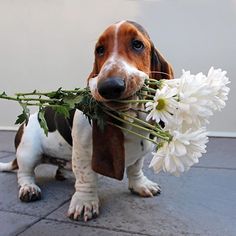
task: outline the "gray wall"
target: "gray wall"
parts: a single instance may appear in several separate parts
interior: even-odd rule
[[[130,19],[141,23],[149,32],[156,46],[174,66],[176,76],[180,75],[182,69],[190,69],[193,73],[202,72],[206,73],[211,65],[222,68],[228,71],[228,76],[232,80],[230,98],[225,109],[212,117],[209,127],[210,131],[236,133],[236,111],[234,103],[236,99],[236,84],[234,79],[236,75],[235,61],[236,49],[236,0],[122,0],[20,0],[0,0],[0,90],[5,90],[9,95],[19,91],[30,91],[35,89],[46,90],[55,89],[59,87],[70,88],[85,86],[85,81],[92,67],[93,59],[93,47],[100,33],[110,24],[123,19]],[[18,105],[12,102],[0,101],[0,127],[12,126],[20,109]]]

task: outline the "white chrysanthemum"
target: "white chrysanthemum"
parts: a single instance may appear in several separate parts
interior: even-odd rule
[[[208,123],[209,118],[215,110],[220,110],[225,106],[225,102],[228,98],[229,89],[226,85],[230,83],[226,76],[226,72],[219,69],[216,70],[212,67],[209,71],[207,77],[201,73],[193,75],[188,71],[183,73],[180,78],[172,80],[163,80],[164,91],[161,89],[157,94],[154,101],[146,105],[146,110],[151,111],[147,119],[153,118],[157,123],[161,120],[165,122],[165,126],[164,130],[168,131],[172,137],[172,140],[168,142],[164,142],[154,155],[150,165],[156,172],[160,172],[162,170],[178,176],[181,173],[189,169],[193,164],[197,163],[202,154],[206,152],[206,144],[208,140],[205,128],[201,127]],[[164,118],[158,108],[158,102],[162,101],[162,98],[165,101],[173,101],[173,102],[169,109],[166,105],[162,112],[166,112]],[[174,93],[169,92],[174,90]]]
[[[153,102],[148,102],[145,104],[146,108],[146,111],[150,111],[147,117],[146,118],[147,121],[151,119],[156,121],[158,124],[160,121],[161,120],[167,124],[173,120],[173,116],[172,115],[175,111],[177,107],[177,103],[176,99],[177,89],[175,88],[169,88],[165,86],[161,89],[156,91],[155,98],[154,96]]]
[[[182,75],[179,79],[169,80],[163,81],[163,84],[169,87],[169,89],[177,88],[178,92],[178,107],[177,111],[173,114],[175,122],[183,127],[183,130],[193,127],[198,128],[207,123],[210,116],[213,115],[213,111],[222,109],[225,105],[225,100],[227,100],[229,89],[226,85],[230,82],[226,76],[226,72],[220,69],[216,70],[212,67],[209,71],[207,77],[201,73],[199,73],[196,75],[191,75],[189,71],[185,72],[184,70]]]
[[[180,79],[180,83],[178,89],[178,96],[179,100],[178,105],[178,109],[176,113],[176,119],[177,123],[183,126],[189,127],[189,125],[197,127],[201,127],[203,124],[207,123],[207,118],[213,114],[211,110],[207,105],[208,101],[212,98],[208,95],[210,95],[210,91],[207,87],[206,78],[201,72],[195,76],[192,75],[188,72],[183,71],[183,74]]]
[[[220,69],[215,69],[212,67],[211,67],[208,73],[207,78],[208,85],[211,89],[212,95],[212,108],[215,110],[220,110],[225,106],[225,102],[228,98],[228,94],[230,90],[226,85],[230,83],[229,79],[226,76],[227,72]]]
[[[206,144],[208,140],[207,134],[205,128],[202,128],[196,131],[193,131],[190,129],[183,133],[176,131],[172,131],[173,139],[169,142],[164,142],[162,146],[157,151],[154,155],[149,167],[153,167],[154,171],[158,173],[162,170],[178,176],[183,172],[188,170],[193,164],[198,163],[198,159],[202,156],[202,154],[206,152]]]

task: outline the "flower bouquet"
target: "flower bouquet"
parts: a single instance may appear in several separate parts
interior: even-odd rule
[[[44,117],[45,108],[50,107],[65,117],[69,116],[70,110],[75,109],[79,109],[86,115],[89,120],[96,120],[99,127],[103,129],[106,124],[110,124],[119,128],[125,132],[128,132],[148,140],[155,144],[153,155],[150,165],[157,173],[161,171],[168,172],[177,176],[181,173],[188,170],[193,164],[198,163],[199,159],[206,150],[206,144],[208,139],[205,125],[210,122],[208,120],[215,110],[221,110],[225,105],[229,91],[229,80],[226,76],[226,72],[212,67],[208,72],[207,76],[201,73],[193,75],[188,71],[183,71],[181,77],[171,80],[155,80],[150,78],[146,80],[144,86],[136,93],[137,100],[112,100],[116,103],[122,103],[137,104],[139,109],[132,110],[132,105],[128,111],[116,110],[106,106],[105,104],[98,102],[92,97],[89,88],[69,90],[64,90],[61,88],[55,91],[44,93],[36,91],[29,93],[18,93],[13,97],[8,95],[4,92],[0,94],[0,98],[17,101],[22,105],[23,111],[16,120],[16,124],[27,122],[30,114],[29,106],[39,106],[38,120],[46,135],[48,131],[47,124]],[[136,113],[140,112],[144,114],[145,119],[137,118]],[[142,135],[143,130],[151,135],[147,137]],[[135,131],[128,127],[135,127]]]

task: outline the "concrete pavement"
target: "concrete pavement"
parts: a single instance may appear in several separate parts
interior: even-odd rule
[[[17,198],[18,191],[15,173],[0,173],[0,236],[17,235],[21,236],[54,235],[61,236],[68,235],[91,236],[99,235],[103,236],[140,235],[152,236],[163,235],[216,235],[225,236],[236,235],[236,139],[224,138],[210,138],[208,145],[208,152],[202,158],[199,164],[192,168],[189,172],[178,178],[164,173],[156,175],[148,168],[149,158],[145,161],[145,172],[148,177],[162,185],[162,194],[153,198],[141,198],[131,194],[127,188],[127,178],[121,182],[104,177],[99,178],[99,194],[101,202],[101,210],[100,215],[97,219],[87,222],[74,222],[67,218],[66,214],[73,191],[73,179],[68,179],[62,182],[54,180],[53,175],[56,169],[52,166],[37,167],[37,181],[42,190],[43,197],[41,201],[30,203],[23,203]],[[0,162],[6,162],[14,158],[14,150],[13,146],[14,132],[0,131]]]

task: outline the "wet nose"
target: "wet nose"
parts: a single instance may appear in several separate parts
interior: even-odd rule
[[[115,77],[110,77],[105,80],[98,83],[98,91],[101,96],[106,99],[117,99],[121,96],[125,89],[125,83],[123,79],[119,77],[117,77],[113,76]]]

